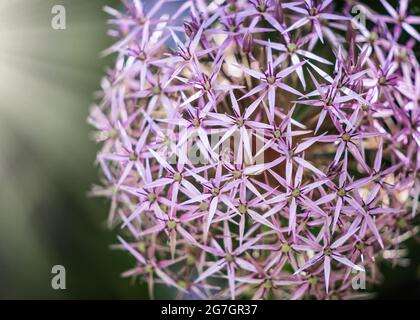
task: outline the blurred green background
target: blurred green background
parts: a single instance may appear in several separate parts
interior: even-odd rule
[[[93,92],[98,89],[105,65],[112,63],[109,59],[99,59],[99,52],[107,47],[112,41],[106,35],[106,16],[101,7],[106,4],[116,5],[117,1],[75,0],[62,1],[52,0],[0,0],[0,279],[0,298],[146,298],[144,287],[131,285],[130,280],[120,279],[120,273],[133,264],[132,259],[122,252],[110,250],[109,245],[115,242],[115,235],[106,229],[107,204],[103,200],[88,198],[87,194],[93,182],[97,181],[97,171],[94,165],[96,146],[89,137],[90,129],[86,123],[88,107],[93,100]],[[67,290],[53,290],[50,285],[52,266],[58,264],[66,266]],[[58,31],[51,28],[51,8],[59,3],[66,7],[67,29]]]
[[[98,54],[112,42],[106,35],[106,15],[101,8],[106,4],[117,6],[118,1],[106,0],[0,0],[0,298],[34,299],[39,298],[63,299],[108,298],[147,298],[146,287],[121,278],[119,274],[133,265],[133,259],[122,252],[110,250],[109,245],[116,241],[115,234],[105,228],[108,206],[105,200],[88,198],[87,194],[92,184],[97,181],[97,169],[94,165],[96,146],[89,137],[90,129],[86,122],[88,107],[93,100],[93,92],[97,90],[106,65],[112,65],[112,58],[101,59]],[[409,268],[392,270],[385,266],[385,283],[377,289],[379,297],[390,298],[419,297],[419,248],[412,242],[410,254],[412,262]],[[65,6],[67,17],[67,29],[58,31],[51,28],[51,8],[59,3]],[[67,290],[52,290],[51,285],[51,267],[58,264],[66,267]],[[160,287],[158,297],[168,297],[167,291]]]

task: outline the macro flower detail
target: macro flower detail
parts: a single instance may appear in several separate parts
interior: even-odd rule
[[[94,127],[99,145],[97,159],[102,181],[92,189],[92,194],[110,199],[109,226],[118,232],[118,247],[133,256],[133,267],[122,275],[147,283],[152,298],[157,284],[169,287],[173,297],[195,299],[327,299],[360,296],[350,284],[353,272],[367,273],[368,287],[380,280],[376,260],[390,259],[396,264],[405,240],[415,236],[419,229],[416,222],[420,189],[420,67],[413,48],[419,37],[416,27],[420,19],[410,12],[408,1],[401,0],[396,10],[384,0],[382,12],[368,11],[364,26],[345,9],[337,9],[333,1],[228,0],[218,1],[189,0],[185,1],[161,0],[147,7],[140,0],[122,1],[122,11],[106,7],[115,43],[103,53],[115,57],[115,66],[103,77],[100,100],[92,106],[88,122]]]

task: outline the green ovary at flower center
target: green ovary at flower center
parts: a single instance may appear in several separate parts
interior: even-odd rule
[[[356,245],[356,249],[360,251],[363,251],[365,247],[364,243],[362,242],[358,242]]]
[[[346,142],[349,142],[351,139],[351,135],[347,133],[344,133],[342,136],[342,140]]]
[[[211,190],[213,191],[211,191],[214,196],[218,196],[220,193],[220,189],[216,187]]]
[[[149,202],[152,203],[156,201],[157,197],[155,193],[149,193],[147,197]]]
[[[317,12],[316,8],[313,8],[313,7],[309,9],[309,14],[310,16],[314,16],[318,13]]]
[[[407,51],[403,48],[401,48],[401,49],[398,56],[401,61],[405,62],[407,60],[408,54],[407,56]]]
[[[141,24],[141,26],[145,24],[147,22],[147,18],[144,16],[140,16],[142,17],[139,17],[138,22],[140,26]]]
[[[330,97],[327,98],[325,102],[327,106],[332,106],[333,102],[334,102],[334,98],[330,96]]]
[[[271,280],[265,280],[263,284],[263,287],[266,289],[270,289],[274,286],[273,285]]]
[[[342,188],[338,190],[337,195],[340,197],[344,197],[346,193],[346,192],[344,188]]]
[[[407,50],[406,51],[403,47],[403,49],[401,49],[400,54],[398,56],[402,62],[406,62],[408,57]]]
[[[300,190],[296,188],[292,191],[292,196],[295,197],[295,198],[300,196]]]
[[[260,2],[259,7],[258,5],[258,10],[263,13],[267,10],[267,6],[266,6],[265,2]]]
[[[205,81],[203,85],[204,90],[208,92],[211,90],[211,84],[207,81]]]
[[[369,41],[373,43],[374,42],[377,40],[378,40],[378,34],[375,32],[371,32],[369,36]]]
[[[280,130],[275,130],[273,134],[273,136],[277,139],[279,139],[281,135],[281,134]]]
[[[140,242],[139,244],[138,242],[137,249],[142,253],[144,253],[146,250],[146,243],[144,242]]]
[[[203,201],[204,202],[201,202],[199,206],[200,206],[200,210],[203,211],[204,211],[208,210],[209,206],[209,205],[208,203]]]
[[[324,255],[327,256],[331,256],[332,254],[332,249],[330,247],[326,247],[324,250]]]
[[[184,289],[187,289],[188,288],[188,284],[187,282],[183,280],[179,280],[177,284],[178,284],[178,286]]]
[[[238,179],[242,176],[242,172],[238,170],[237,170],[233,172],[233,175],[234,179]]]
[[[193,119],[191,122],[194,127],[199,127],[200,125],[200,121],[197,119]]]
[[[281,247],[281,251],[284,253],[288,253],[289,252],[291,248],[289,244],[287,243],[283,243]]]
[[[140,51],[142,52],[139,52],[138,56],[139,60],[144,61],[147,59],[147,56],[145,52],[144,51]]]
[[[153,266],[151,265],[146,265],[144,269],[145,271],[145,273],[152,273],[153,271]]]
[[[272,76],[267,76],[267,77],[266,79],[268,84],[270,85],[274,85],[276,82],[276,77],[271,75]]]
[[[194,265],[196,261],[196,258],[192,255],[191,254],[187,256],[187,264],[190,265]]]
[[[247,212],[247,208],[246,205],[242,204],[241,203],[238,207],[238,211],[242,214],[245,214]]]
[[[156,85],[158,86],[154,86],[152,90],[153,94],[158,95],[161,93],[161,90],[160,86]]]
[[[242,127],[243,126],[245,121],[244,120],[242,117],[240,117],[236,119],[236,122],[235,122],[238,127]]]
[[[294,53],[296,52],[297,48],[296,44],[292,43],[289,43],[287,46],[288,51],[293,54]]]
[[[385,85],[387,81],[387,78],[385,76],[381,76],[378,81],[379,84],[381,85]]]
[[[172,143],[171,139],[169,137],[165,137],[163,143],[164,145],[169,147]]]
[[[237,7],[235,3],[236,2],[233,2],[229,3],[229,4],[227,8],[227,10],[229,13],[233,13],[237,11]]]
[[[173,177],[174,181],[179,182],[182,180],[182,175],[180,173],[176,172]]]
[[[231,255],[233,254],[227,253],[225,257],[226,261],[230,263],[234,261],[234,257]]]
[[[317,284],[318,281],[316,277],[311,276],[308,280],[308,283],[313,286]]]
[[[108,132],[108,136],[110,139],[114,139],[118,137],[118,132],[117,130],[113,128],[114,129],[112,129]]]
[[[134,152],[132,152],[131,154],[130,152],[129,159],[131,161],[136,161],[138,159],[138,155]]]
[[[176,221],[170,220],[169,222],[168,220],[167,226],[169,230],[171,230],[175,229],[177,225]]]

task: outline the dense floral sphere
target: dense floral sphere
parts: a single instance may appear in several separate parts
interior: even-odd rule
[[[330,299],[355,297],[365,293],[363,281],[369,285],[381,280],[377,267],[378,260],[390,259],[392,263],[402,262],[401,250],[404,241],[419,232],[415,222],[420,185],[420,108],[420,67],[413,49],[420,37],[415,27],[420,18],[409,13],[408,1],[401,0],[396,9],[383,0],[380,13],[352,0],[337,8],[331,0],[310,0],[291,2],[272,0],[156,1],[145,8],[140,0],[122,0],[122,11],[107,7],[112,28],[108,33],[117,40],[104,54],[113,54],[117,61],[103,79],[99,102],[91,108],[89,123],[96,128],[96,139],[100,144],[97,161],[101,169],[101,185],[94,187],[93,194],[110,198],[109,226],[119,228],[119,247],[135,257],[135,265],[123,275],[147,282],[152,298],[155,284],[169,285],[176,298]]]

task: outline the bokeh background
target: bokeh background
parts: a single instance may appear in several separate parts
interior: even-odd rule
[[[88,198],[87,193],[97,180],[97,169],[94,165],[96,146],[89,136],[90,129],[86,122],[89,106],[93,100],[93,93],[97,90],[106,65],[112,65],[112,57],[100,58],[98,54],[112,42],[106,35],[106,14],[101,10],[105,4],[118,7],[118,0],[0,0],[0,299],[55,299],[118,298],[147,299],[147,290],[145,286],[120,277],[121,272],[129,268],[134,262],[126,253],[110,249],[110,245],[116,241],[115,233],[106,229],[107,204],[104,200]],[[383,284],[375,289],[379,298],[420,298],[420,253],[418,244],[411,240],[409,255],[411,262],[407,268],[392,268],[387,265],[380,266],[385,275]],[[51,8],[58,3],[66,7],[67,30],[55,30],[51,28]],[[52,290],[51,285],[51,269],[53,265],[63,265],[66,269],[66,290]],[[170,293],[164,288],[158,288],[158,298],[170,297]],[[152,0],[144,0],[147,6]]]

